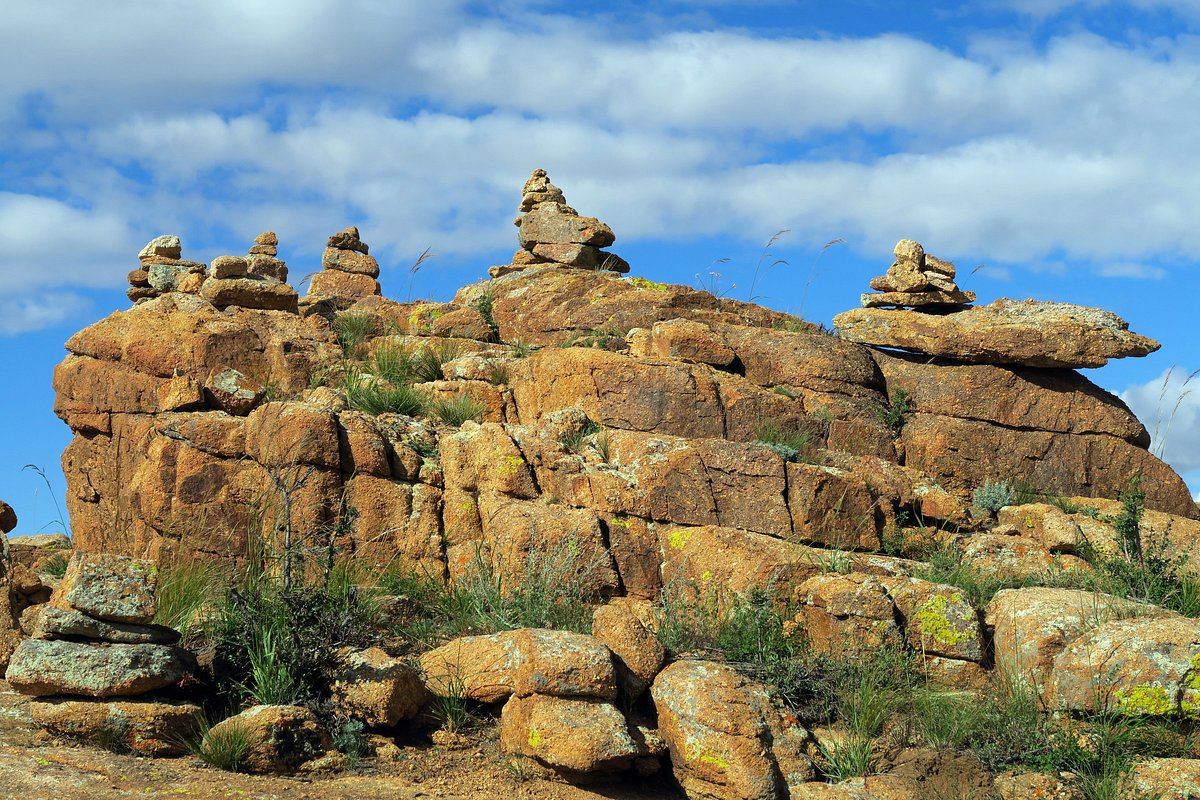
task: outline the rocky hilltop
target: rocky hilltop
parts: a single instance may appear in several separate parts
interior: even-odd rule
[[[565,778],[653,772],[662,760],[689,797],[917,797],[887,780],[858,794],[822,794],[822,736],[789,717],[761,684],[731,666],[659,644],[662,604],[682,590],[695,608],[725,609],[766,592],[788,611],[787,628],[821,652],[867,654],[886,647],[918,655],[925,681],[981,691],[1003,671],[1034,675],[1043,708],[1094,713],[1098,675],[1089,641],[1118,642],[1113,685],[1167,715],[1185,709],[1200,631],[1195,621],[1163,609],[1091,626],[1082,610],[1096,593],[1062,587],[1063,575],[1091,573],[1096,553],[1130,552],[1117,497],[1137,497],[1143,533],[1156,535],[1157,555],[1186,573],[1200,515],[1181,477],[1148,451],[1148,432],[1123,403],[1074,370],[1158,349],[1108,312],[1062,304],[1002,301],[978,308],[956,282],[954,266],[906,239],[859,308],[836,317],[834,333],[777,311],[627,274],[609,225],[576,212],[540,169],[522,189],[517,254],[447,302],[397,302],[381,297],[377,265],[355,227],[333,234],[305,297],[290,287],[274,233],[259,235],[245,256],[223,256],[206,265],[184,260],[178,236],[150,241],[130,277],[131,306],[73,335],[54,377],[55,410],[75,434],[63,457],[75,549],[171,562],[198,555],[224,563],[244,562],[258,542],[319,533],[340,557],[377,569],[401,569],[450,586],[484,569],[510,577],[551,552],[597,603],[591,635],[523,629],[455,640],[420,656],[423,690],[406,676],[407,718],[421,706],[420,691],[504,705],[499,746]],[[928,547],[935,540],[969,569],[1025,584],[976,603],[960,589],[929,579]],[[653,719],[622,715],[637,702]],[[1148,666],[1139,654],[1167,653]]]

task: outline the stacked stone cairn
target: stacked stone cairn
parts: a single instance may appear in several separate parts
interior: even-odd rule
[[[330,236],[322,260],[323,270],[312,277],[303,305],[307,308],[317,307],[333,310],[341,310],[349,307],[359,300],[368,297],[381,295],[381,288],[377,279],[380,271],[376,259],[369,255],[369,246],[360,239],[359,229],[352,226]]]
[[[145,755],[179,755],[199,712],[198,706],[165,700],[161,693],[183,683],[195,669],[195,660],[185,649],[175,646],[180,636],[175,630],[154,623],[157,570],[153,562],[120,556],[75,552],[49,603],[34,608],[38,611],[28,620],[31,638],[23,640],[12,655],[5,677],[13,690],[37,698],[29,707],[33,721],[54,735],[120,744]]]
[[[181,242],[179,236],[163,235],[151,240],[139,253],[140,266],[128,274],[129,288],[126,295],[135,303],[140,303],[167,293],[177,291],[194,294],[198,292],[205,275],[205,267],[203,263],[188,261],[181,258]]]
[[[234,306],[253,309],[289,311],[296,314],[298,307],[298,295],[286,281],[288,275],[286,264],[277,258],[278,239],[275,233],[269,231],[258,235],[246,256],[220,256],[214,259],[209,267],[208,275],[199,292],[200,296],[219,308]]]
[[[629,264],[618,256],[600,249],[614,244],[615,235],[609,226],[595,218],[580,216],[576,210],[568,205],[562,190],[550,182],[545,170],[536,169],[524,185],[520,211],[525,213],[513,221],[519,229],[519,243],[522,249],[515,253],[511,264],[490,267],[489,274],[496,277],[539,265],[551,265],[590,270],[604,270],[622,273],[629,272]]]
[[[891,307],[957,306],[973,302],[977,299],[975,293],[960,290],[955,282],[955,265],[926,253],[920,243],[906,239],[900,241],[894,249],[895,260],[885,275],[872,279],[868,285],[878,293],[867,293],[860,296],[863,308]]]

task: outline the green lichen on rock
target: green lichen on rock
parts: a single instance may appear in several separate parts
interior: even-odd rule
[[[960,593],[954,592],[948,599],[945,595],[937,594],[925,601],[913,615],[913,619],[921,635],[941,644],[951,646],[963,643],[976,637],[973,628],[974,620],[970,608]]]
[[[1150,684],[1115,690],[1114,698],[1116,710],[1122,713],[1132,715],[1167,716],[1176,713],[1179,709],[1164,687]]]
[[[629,279],[629,284],[637,288],[664,292],[668,290],[667,284],[654,282],[642,277],[634,277]]]

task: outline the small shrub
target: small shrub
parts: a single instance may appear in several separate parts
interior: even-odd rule
[[[907,417],[914,409],[910,396],[905,389],[897,387],[892,391],[889,404],[879,409],[879,416],[881,420],[892,432],[896,437],[900,434]]]
[[[1118,494],[1118,499],[1122,504],[1122,510],[1114,522],[1114,528],[1126,559],[1139,561],[1143,561],[1142,541],[1140,525],[1144,511],[1145,493],[1141,488],[1141,476],[1136,476],[1130,482],[1129,489]]]
[[[508,365],[504,362],[492,362],[489,368],[488,375],[488,382],[495,386],[502,386],[508,384],[510,379],[510,374]]]
[[[797,399],[798,395],[794,390],[787,386],[781,385],[777,385],[771,388],[774,393],[789,399]]]
[[[481,292],[467,305],[477,310],[484,319],[491,331],[493,341],[499,341],[499,329],[494,317],[494,310],[495,290],[489,287]]]
[[[986,481],[983,485],[975,488],[972,494],[972,500],[975,507],[994,514],[1004,507],[1014,505],[1016,494],[1011,484],[1004,481]]]
[[[480,421],[486,408],[483,403],[463,393],[450,398],[432,400],[428,406],[428,413],[446,425],[457,428],[469,420]]]
[[[355,719],[349,719],[336,726],[331,736],[333,745],[336,750],[353,760],[361,759],[368,754],[368,744],[365,732],[365,727],[362,721]]]
[[[514,359],[521,359],[526,358],[532,353],[532,346],[520,338],[512,343],[510,352]]]
[[[601,426],[588,419],[580,428],[564,432],[558,439],[559,443],[569,452],[578,454],[582,452],[584,448],[588,443],[590,437],[602,430]]]

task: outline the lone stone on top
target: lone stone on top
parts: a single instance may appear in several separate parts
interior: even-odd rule
[[[955,265],[926,253],[920,243],[906,239],[900,241],[894,249],[895,260],[884,276],[876,277],[870,281],[870,287],[878,292],[863,294],[861,300],[863,308],[887,306],[904,307],[947,306],[960,305],[972,302],[976,299],[975,293],[961,291],[955,283]]]
[[[549,265],[624,273],[629,271],[628,263],[615,254],[602,250],[615,242],[615,235],[609,226],[595,218],[582,216],[567,204],[563,191],[549,181],[546,171],[538,168],[525,183],[519,208],[524,214],[513,221],[519,228],[518,240],[522,249],[515,253],[511,264],[492,267],[488,272],[494,277],[522,270],[530,266]]]

